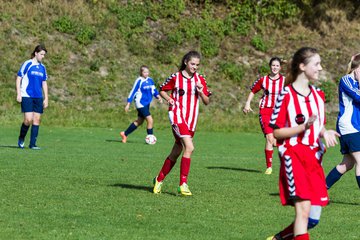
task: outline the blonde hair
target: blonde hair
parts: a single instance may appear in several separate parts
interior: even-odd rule
[[[351,59],[348,65],[347,72],[349,74],[353,71],[360,66],[360,53],[357,54],[351,57]]]

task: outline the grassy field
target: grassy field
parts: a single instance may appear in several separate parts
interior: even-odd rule
[[[187,198],[176,195],[179,176],[179,168],[177,164],[165,181],[162,195],[152,195],[152,179],[158,172],[172,145],[172,137],[169,130],[156,131],[158,143],[152,146],[144,144],[145,130],[142,128],[129,137],[127,144],[122,144],[118,137],[119,129],[81,128],[52,128],[44,126],[40,130],[38,144],[43,150],[35,151],[27,149],[21,150],[16,147],[18,127],[2,127],[0,133],[0,176],[1,180],[0,195],[0,239],[185,239],[237,239],[252,240],[263,239],[281,229],[293,219],[293,209],[289,207],[282,207],[279,201],[277,181],[279,162],[276,156],[274,160],[274,172],[271,176],[264,175],[265,165],[263,158],[263,139],[262,134],[198,132],[195,137],[195,148],[189,179],[189,184],[194,196]],[[324,209],[319,226],[311,231],[311,239],[360,239],[360,232],[354,229],[359,226],[360,194],[352,171],[330,190],[331,204]],[[329,150],[325,158],[324,166],[326,173],[338,162],[341,157],[337,147]]]

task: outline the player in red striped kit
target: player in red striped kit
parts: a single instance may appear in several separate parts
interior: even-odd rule
[[[324,139],[327,147],[337,144],[336,136],[340,136],[337,132],[325,129],[325,97],[323,92],[319,89],[311,85],[311,82],[318,80],[320,71],[322,70],[320,57],[316,49],[306,47],[300,49],[295,53],[289,66],[284,89],[279,96],[276,102],[271,118],[270,125],[274,130],[274,136],[278,142],[278,149],[281,162],[279,182],[280,199],[283,205],[291,205],[295,207],[295,220],[286,228],[274,236],[267,239],[272,240],[286,239],[305,240],[309,239],[308,228],[315,227],[310,224],[317,224],[320,218],[321,211],[321,207],[328,204],[328,197],[323,169],[321,165],[322,156],[325,151],[325,147],[320,138]],[[312,220],[312,212],[315,212],[313,221]]]
[[[265,149],[265,155],[267,170],[266,168],[265,174],[272,174],[272,169],[273,147],[275,140],[273,134],[273,129],[269,127],[270,118],[275,104],[276,99],[279,94],[283,88],[284,84],[285,77],[280,74],[281,66],[281,59],[277,57],[272,57],[269,63],[271,73],[258,79],[251,87],[251,91],[245,104],[243,111],[246,114],[253,111],[250,106],[252,100],[255,94],[261,90],[263,90],[263,94],[260,101],[259,106],[260,110],[259,115],[260,124],[263,132],[266,138]]]
[[[188,196],[192,195],[187,184],[187,178],[189,173],[191,160],[191,155],[194,149],[193,140],[197,122],[199,110],[199,100],[201,99],[205,105],[209,104],[209,97],[211,94],[208,90],[205,78],[197,72],[200,62],[201,57],[199,53],[195,51],[190,51],[183,57],[179,71],[171,75],[160,87],[160,95],[169,103],[169,118],[175,140],[172,150],[168,157],[166,158],[162,168],[156,178],[154,178],[154,184],[153,193],[160,193],[164,178],[172,169],[181,153],[183,152],[180,169],[180,182],[178,192],[183,195]],[[168,95],[167,91],[171,91],[171,95]]]

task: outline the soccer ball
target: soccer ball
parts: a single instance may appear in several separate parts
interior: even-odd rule
[[[157,142],[157,138],[153,135],[147,135],[145,139],[146,144],[148,144],[152,145],[156,143]]]

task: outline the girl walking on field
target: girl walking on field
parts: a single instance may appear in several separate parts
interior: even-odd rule
[[[281,164],[280,169],[279,188],[281,203],[284,205],[291,205],[295,207],[295,220],[288,227],[274,236],[268,238],[268,240],[290,239],[301,240],[309,240],[308,228],[314,227],[319,221],[321,212],[321,207],[327,205],[329,201],[325,181],[323,169],[321,164],[322,156],[325,151],[321,138],[325,140],[326,146],[333,146],[337,143],[336,136],[340,135],[332,130],[326,130],[325,125],[325,97],[323,92],[310,84],[318,79],[320,71],[322,70],[320,57],[316,49],[306,47],[298,50],[294,55],[289,65],[284,89],[277,100],[271,118],[270,125],[274,130],[274,136],[278,142],[278,147]]]
[[[251,108],[251,102],[256,93],[263,89],[263,94],[261,99],[259,105],[260,110],[259,115],[260,124],[263,132],[266,139],[265,146],[265,155],[267,170],[266,168],[265,174],[271,174],[272,172],[273,144],[274,146],[275,140],[273,134],[273,129],[269,127],[270,118],[275,104],[276,98],[283,88],[285,78],[280,74],[281,66],[281,59],[277,57],[272,57],[269,63],[270,69],[271,70],[270,74],[262,77],[257,80],[253,85],[250,93],[245,104],[243,111],[246,114],[253,111]]]
[[[359,189],[360,187],[360,92],[359,88],[360,74],[360,53],[351,58],[348,68],[348,73],[340,79],[339,86],[339,113],[337,123],[337,131],[341,135],[340,139],[341,151],[343,158],[342,162],[333,168],[326,178],[326,183],[329,190],[342,176],[344,174],[350,170],[355,166],[356,172],[355,170],[356,179]]]
[[[182,59],[179,71],[171,75],[160,87],[160,95],[169,103],[169,118],[175,140],[172,150],[166,159],[157,177],[154,178],[154,185],[153,192],[157,194],[161,192],[163,182],[166,176],[172,169],[181,153],[182,155],[180,166],[180,181],[178,191],[181,195],[188,196],[192,195],[187,183],[191,160],[191,156],[194,149],[193,139],[195,132],[199,110],[199,100],[201,99],[205,105],[209,105],[209,97],[211,94],[208,90],[206,81],[204,77],[197,73],[201,58],[199,53],[195,51],[189,51]],[[172,91],[169,96],[167,91]]]
[[[140,76],[134,81],[133,87],[129,94],[125,108],[125,111],[128,113],[131,102],[135,99],[135,105],[138,112],[138,118],[132,123],[128,127],[125,131],[119,132],[123,143],[126,143],[128,135],[135,131],[146,119],[147,123],[147,135],[153,135],[153,119],[150,112],[150,104],[152,100],[153,96],[158,99],[160,103],[162,103],[162,99],[159,94],[152,79],[149,76],[150,72],[147,66],[144,65],[140,67]]]
[[[41,116],[44,109],[48,107],[48,97],[47,74],[45,66],[41,63],[47,51],[44,45],[37,45],[31,55],[31,59],[24,62],[17,74],[16,82],[17,102],[21,103],[21,109],[24,114],[24,119],[20,129],[20,133],[18,139],[18,146],[23,149],[26,135],[31,124],[31,131],[29,148],[35,150],[41,150],[36,144],[39,130]]]

